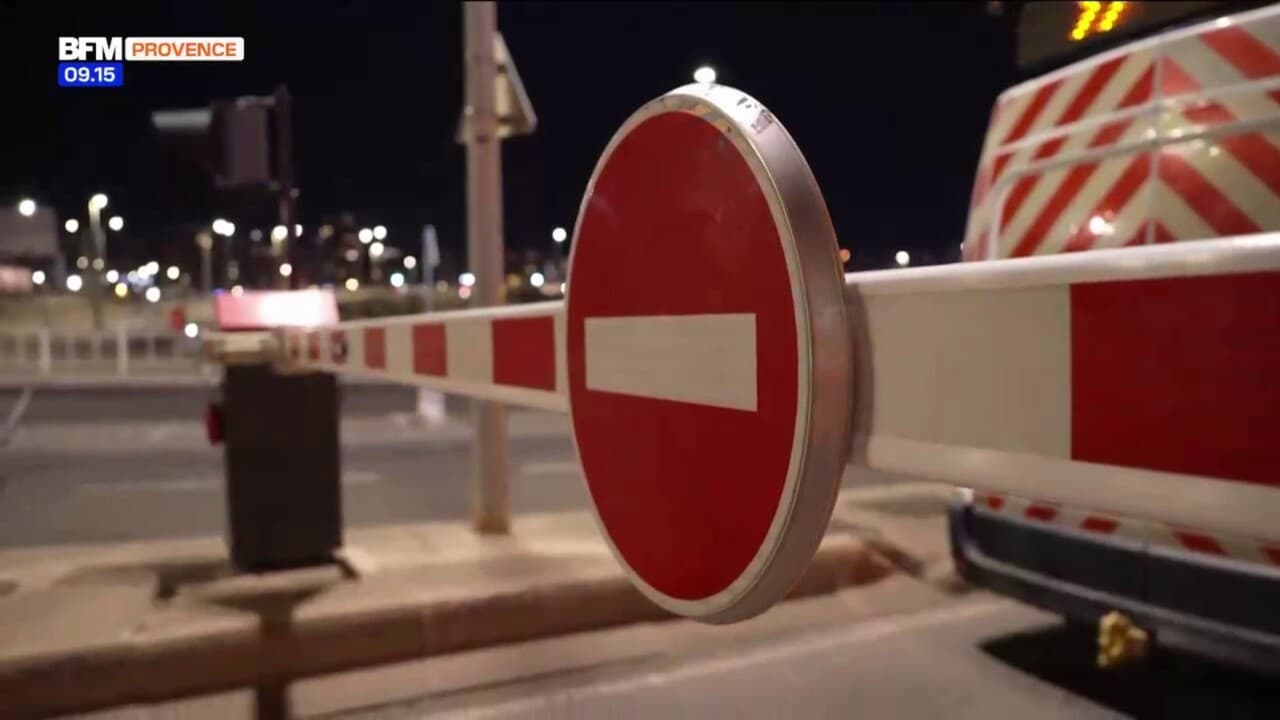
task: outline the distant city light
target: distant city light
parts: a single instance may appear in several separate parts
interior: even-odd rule
[[[83,282],[81,276],[77,274],[70,274],[66,280],[66,286],[69,291],[74,292],[79,292],[83,286]]]
[[[383,243],[374,241],[369,248],[369,253],[372,258],[378,258],[384,253],[385,249]]]
[[[563,282],[561,282],[559,287],[560,291],[560,294],[564,294],[567,288],[567,283]]]
[[[470,272],[464,272],[459,277],[459,284],[465,288],[470,288],[475,284],[476,278],[474,274]]]
[[[35,214],[37,207],[36,202],[29,198],[23,198],[18,204],[18,212],[25,217],[29,217]]]
[[[555,243],[563,243],[567,238],[567,231],[562,227],[556,227],[551,231],[552,238]]]
[[[88,268],[89,261],[86,256],[81,256],[77,258],[76,264],[78,268],[83,270]]]
[[[301,237],[303,233],[303,226],[300,224],[294,224],[294,231],[295,237]]]
[[[286,262],[280,265],[279,270],[280,275],[287,278],[291,276],[293,269],[291,264]]]
[[[390,280],[391,287],[400,288],[404,286],[405,282],[405,278],[403,274],[399,272],[391,273]]]
[[[72,233],[76,233],[79,228],[79,221],[73,218],[67,220],[64,224],[65,232]]]
[[[470,286],[464,286],[459,289],[458,293],[460,298],[464,300],[468,299],[471,295],[472,291]]]
[[[344,282],[344,287],[349,291],[354,291],[358,290],[360,285],[358,279],[354,278],[349,278]]]
[[[172,265],[167,268],[166,273],[167,278],[172,281],[177,280],[180,276],[181,272],[179,266]]]
[[[199,334],[199,328],[197,324],[193,322],[187,322],[184,327],[184,335],[188,338],[195,339]]]
[[[535,288],[542,288],[545,282],[545,279],[542,273],[538,272],[534,272],[530,277],[530,284]]]
[[[108,283],[116,283],[119,279],[119,271],[113,269],[106,272],[105,278]]]
[[[108,228],[113,231],[120,231],[124,226],[124,219],[120,216],[113,216],[108,221]]]
[[[361,228],[358,233],[358,240],[363,244],[369,244],[373,239],[373,232],[368,228]]]
[[[359,251],[353,248],[348,248],[344,253],[344,259],[348,262],[356,262],[359,258]]]
[[[90,209],[96,210],[100,210],[108,205],[108,198],[105,194],[97,193],[90,198],[89,205]]]
[[[710,84],[715,83],[717,76],[716,70],[709,66],[703,66],[696,69],[693,75],[694,81],[701,84]]]
[[[283,225],[276,225],[272,230],[271,235],[272,239],[278,241],[286,239],[287,235],[287,228]]]
[[[105,266],[105,261],[101,258],[94,258],[91,263],[92,269],[96,271],[101,271]]]
[[[36,270],[31,273],[31,280],[33,284],[38,286],[43,285],[46,279],[46,275],[44,271],[40,270]]]
[[[251,242],[260,242],[263,237],[263,233],[261,229],[254,228],[250,231],[249,235]]]
[[[146,289],[144,296],[147,301],[151,303],[157,303],[161,298],[161,292],[159,287],[153,286]]]
[[[245,289],[240,285],[235,285],[230,289],[231,295],[238,297],[243,295]]]
[[[387,236],[387,228],[382,225],[377,225],[372,230],[372,235],[375,240],[384,240]]]
[[[128,293],[128,286],[124,283],[117,283],[114,287],[114,293],[117,297],[122,299],[126,297]]]
[[[895,259],[896,263],[900,266],[904,266],[908,265],[910,261],[910,257],[908,252],[904,251],[898,251],[895,255]]]
[[[153,260],[149,262],[144,266],[147,274],[153,276],[159,273],[159,263]]]
[[[415,268],[417,264],[417,260],[413,255],[409,255],[404,257],[403,264],[406,269],[411,270]]]

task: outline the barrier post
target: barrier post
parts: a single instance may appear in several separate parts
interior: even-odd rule
[[[252,571],[292,568],[330,563],[342,542],[339,394],[336,376],[326,372],[282,372],[277,366],[276,342],[267,329],[311,317],[312,324],[337,321],[337,308],[332,293],[321,291],[276,292],[246,292],[242,296],[222,295],[216,298],[215,311],[220,332],[212,332],[205,342],[207,354],[224,365],[221,405],[210,412],[210,440],[223,440],[227,488],[228,542],[232,562],[238,569]]]
[[[238,569],[255,571],[330,563],[342,540],[338,390],[335,376],[327,373],[277,374],[269,363],[227,364],[222,385],[230,558]]]

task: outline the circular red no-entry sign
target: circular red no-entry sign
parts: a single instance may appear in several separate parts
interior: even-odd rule
[[[738,90],[716,85],[689,85],[642,106],[617,132],[599,160],[585,195],[575,230],[567,298],[567,351],[570,406],[576,444],[599,524],[619,560],[646,596],[675,613],[714,622],[727,622],[755,615],[782,598],[807,567],[828,522],[849,447],[852,385],[851,348],[835,234],[815,179],[789,134],[761,104]]]

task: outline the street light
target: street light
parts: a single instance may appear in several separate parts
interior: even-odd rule
[[[346,280],[344,284],[346,289],[353,292],[359,289],[359,280],[353,277]]]
[[[404,257],[403,262],[404,267],[408,270],[412,270],[416,267],[417,263],[417,259],[412,255],[408,255]]]
[[[145,292],[144,296],[147,301],[151,303],[157,303],[161,298],[161,292],[159,287],[155,286],[150,286]]]
[[[553,241],[558,244],[564,242],[567,238],[567,231],[562,227],[555,227],[551,233]]]
[[[119,279],[119,274],[117,270],[113,269],[107,272],[105,276],[107,283],[116,283]]]
[[[717,75],[715,69],[709,66],[701,66],[695,70],[693,77],[695,82],[702,84],[711,84],[716,81]]]
[[[303,226],[300,224],[295,224],[294,229],[295,237],[301,237],[303,233]]]
[[[276,241],[282,241],[286,239],[287,235],[287,228],[283,225],[277,225],[273,227],[271,234],[272,239]]]
[[[390,283],[392,287],[397,288],[403,287],[405,280],[404,275],[399,272],[393,272],[390,277]]]
[[[108,227],[113,231],[118,231],[122,230],[124,223],[122,216],[112,216],[108,222]]]
[[[530,284],[535,288],[540,288],[544,285],[545,279],[542,273],[538,272],[534,272],[530,277]]]
[[[79,292],[83,285],[82,278],[77,274],[70,274],[66,280],[66,286],[69,291],[73,292]]]
[[[291,264],[286,262],[281,264],[279,268],[279,272],[281,276],[287,278],[291,276],[293,268],[292,268]]]
[[[459,277],[459,284],[463,287],[469,288],[475,284],[476,278],[474,274],[470,272],[464,272]]]
[[[117,297],[122,299],[126,297],[128,293],[128,287],[125,283],[121,282],[114,285],[114,292]]]
[[[167,268],[166,273],[167,278],[172,281],[177,280],[180,276],[180,269],[177,265],[172,265]]]
[[[108,205],[108,198],[105,194],[97,193],[92,196],[89,201],[89,209],[99,211]]]
[[[369,253],[371,257],[376,259],[384,253],[386,247],[380,242],[373,242],[369,248]]]
[[[77,232],[79,228],[78,220],[73,218],[67,220],[64,225],[66,232],[73,234]]]
[[[40,270],[36,270],[31,273],[31,280],[34,285],[39,286],[43,285],[46,279],[44,271]]]
[[[378,225],[373,228],[372,233],[374,240],[384,240],[387,236],[387,230],[385,226],[381,225]]]
[[[366,245],[373,241],[373,232],[368,228],[363,228],[359,230],[358,235],[359,242]]]
[[[907,266],[910,261],[910,257],[908,251],[898,251],[895,255],[895,261],[900,266]]]
[[[18,212],[25,217],[30,217],[35,214],[37,207],[36,202],[29,198],[23,198],[18,204]]]
[[[197,337],[199,333],[199,328],[197,324],[193,322],[187,322],[184,326],[184,335],[188,338],[193,339]]]

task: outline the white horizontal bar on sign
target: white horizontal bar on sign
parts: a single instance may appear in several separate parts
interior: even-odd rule
[[[585,363],[586,387],[591,390],[755,412],[757,408],[757,370],[756,317],[749,313],[709,314],[586,318],[585,323]]]

